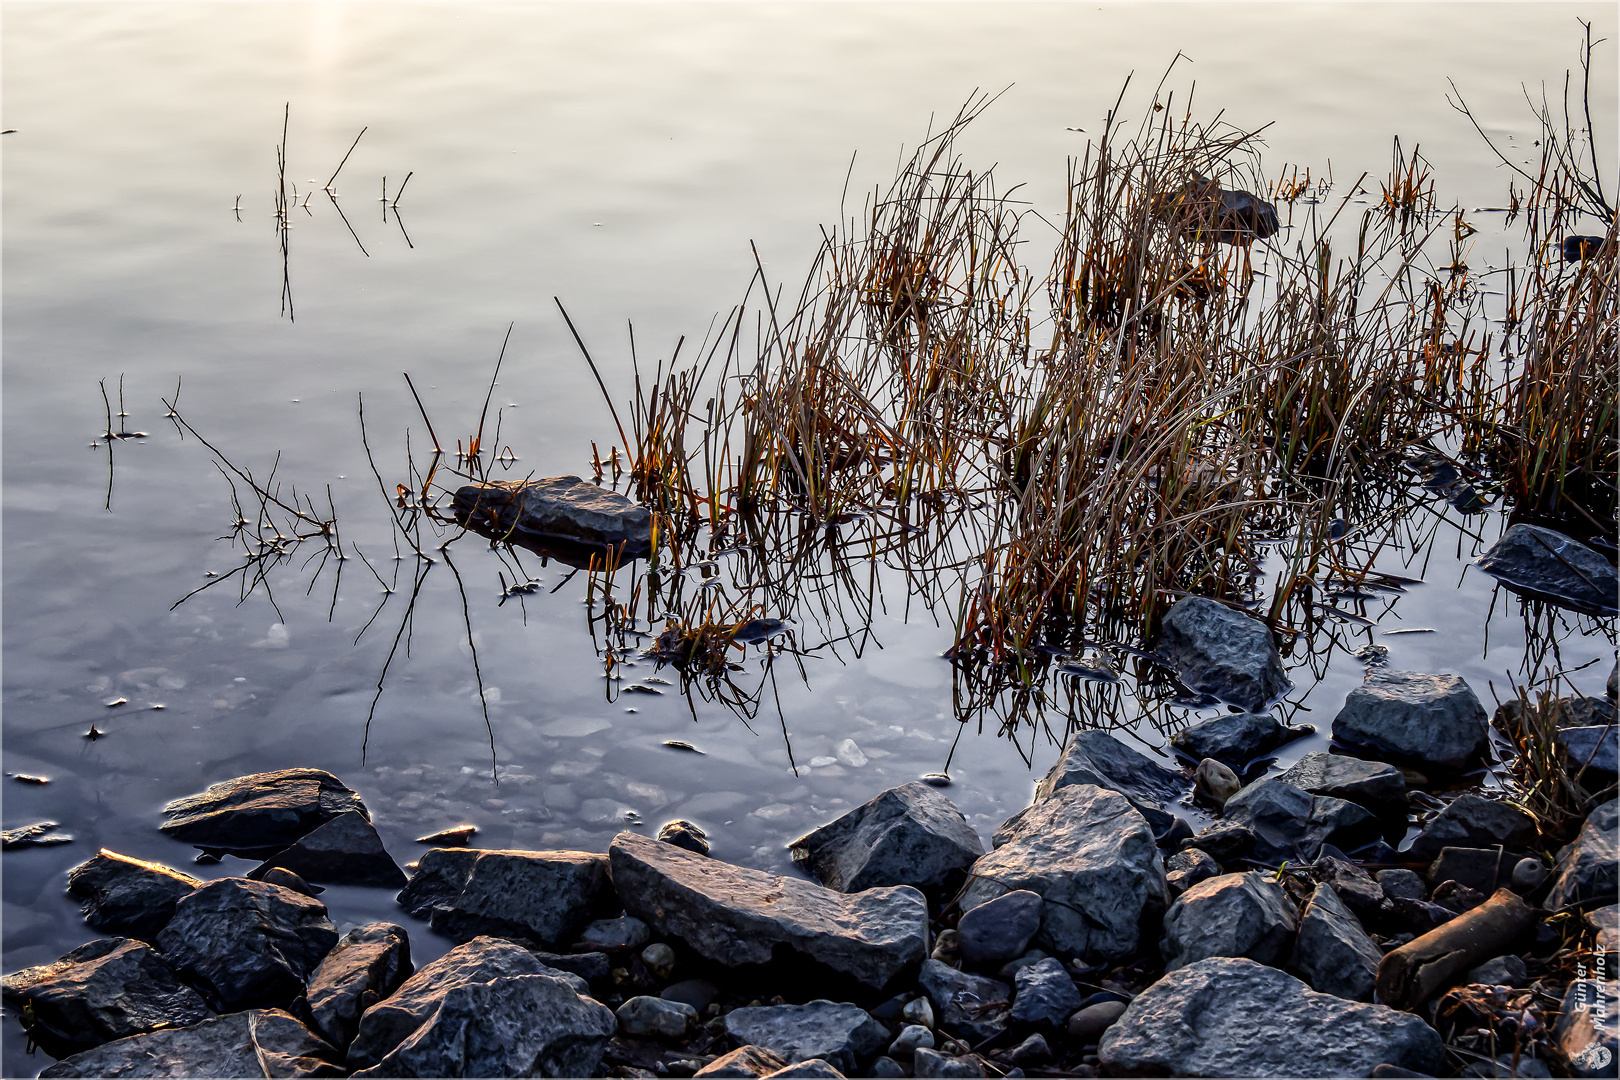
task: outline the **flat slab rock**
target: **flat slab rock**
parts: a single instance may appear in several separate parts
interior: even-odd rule
[[[67,892],[81,900],[85,922],[99,931],[152,941],[171,918],[177,902],[202,884],[200,880],[158,863],[142,861],[103,849],[95,857],[72,868],[68,874]]]
[[[874,888],[848,895],[813,883],[731,865],[626,831],[613,839],[609,852],[612,881],[625,910],[653,926],[660,935],[678,940],[705,958],[728,967],[769,963],[778,947],[786,947],[821,967],[878,989],[902,970],[927,956],[928,915],[925,897],[908,886]]]
[[[370,820],[360,796],[327,771],[299,768],[242,776],[213,785],[201,793],[175,800],[166,806],[160,830],[172,838],[212,851],[262,857],[290,846],[312,830],[343,813],[356,812]]]
[[[1449,674],[1428,674],[1375,668],[1368,671],[1362,684],[1350,691],[1331,728],[1334,739],[1406,762],[1417,763],[1450,771],[1462,771],[1479,760],[1488,740],[1488,722],[1483,706],[1463,678]]]
[[[1138,995],[1102,1038],[1098,1052],[1104,1071],[1113,1076],[1241,1077],[1366,1077],[1382,1063],[1434,1076],[1444,1061],[1444,1047],[1437,1032],[1416,1016],[1382,1006],[1349,1001],[1310,990],[1301,980],[1246,958],[1208,958],[1171,973]]]
[[[1276,779],[1312,794],[1347,800],[1379,813],[1392,808],[1405,815],[1407,787],[1404,775],[1396,766],[1327,752],[1311,752],[1304,755],[1293,765],[1276,775]]]
[[[452,501],[457,520],[487,534],[493,533],[520,543],[552,539],[577,544],[618,549],[627,557],[641,557],[651,552],[652,512],[620,494],[570,475],[543,479],[467,485],[457,489]]]
[[[271,857],[247,876],[260,879],[271,868],[285,869],[310,882],[395,888],[406,886],[407,877],[386,850],[378,833],[366,816],[356,811],[349,811],[336,817],[306,834],[285,850]]]
[[[1498,541],[1477,560],[1477,565],[1512,591],[1559,606],[1599,616],[1612,616],[1620,613],[1616,598],[1620,593],[1620,579],[1606,558],[1585,545],[1552,529],[1522,523],[1511,526]]]
[[[827,887],[851,893],[874,887],[910,885],[926,892],[954,891],[984,849],[978,835],[959,810],[942,792],[918,780],[885,791],[865,804],[791,843],[792,857]]]
[[[1293,739],[1309,733],[1310,727],[1293,727],[1284,724],[1269,714],[1243,712],[1224,714],[1195,723],[1173,735],[1170,744],[1197,762],[1210,757],[1235,769],[1242,769],[1251,762]]]
[[[482,935],[518,938],[550,946],[569,940],[605,906],[613,895],[606,857],[593,853],[566,851],[478,850],[462,848],[439,848],[424,853],[409,884],[397,896],[398,903],[417,918],[428,918],[433,930],[461,943]]]
[[[289,1014],[279,1010],[250,1010],[211,1018],[187,1027],[161,1030],[120,1040],[68,1057],[41,1071],[40,1077],[170,1078],[338,1077],[346,1074],[329,1059],[334,1052]]]
[[[1269,629],[1261,622],[1206,597],[1183,597],[1164,616],[1156,650],[1169,661],[1189,688],[1257,713],[1292,688]]]
[[[724,1021],[726,1033],[736,1044],[764,1048],[790,1064],[815,1059],[822,1059],[847,1075],[855,1072],[857,1060],[879,1053],[889,1042],[888,1030],[859,1006],[816,999],[805,1004],[737,1008],[726,1015]]]
[[[1061,788],[1016,817],[1002,844],[977,862],[959,902],[963,912],[1011,891],[1026,889],[1044,897],[1038,944],[1062,958],[1080,957],[1089,962],[1126,958],[1137,950],[1142,917],[1167,905],[1165,873],[1153,833],[1144,817],[1121,794],[1092,785],[1080,784]]]
[[[1169,826],[1174,817],[1162,805],[1180,797],[1187,789],[1187,782],[1179,772],[1161,765],[1127,746],[1106,731],[1083,730],[1071,735],[1060,757],[1037,786],[1035,800],[1038,804],[1063,788],[1075,785],[1092,785],[1122,794],[1157,833]],[[1016,814],[992,839],[999,846],[1006,831],[1019,819]]]

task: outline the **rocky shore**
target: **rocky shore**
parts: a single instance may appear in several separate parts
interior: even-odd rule
[[[1213,1076],[1616,1075],[1616,801],[1595,802],[1577,836],[1555,853],[1541,850],[1538,821],[1500,793],[1448,791],[1449,779],[1481,762],[1490,722],[1472,690],[1455,676],[1372,669],[1332,722],[1337,753],[1312,753],[1270,776],[1254,765],[1295,734],[1263,711],[1288,683],[1245,617],[1207,600],[1176,612],[1174,659],[1188,685],[1243,698],[1247,708],[1195,724],[1171,739],[1186,762],[1169,768],[1100,730],[1075,733],[1027,806],[983,842],[942,790],[917,781],[891,789],[792,844],[804,876],[778,876],[712,859],[702,827],[669,821],[655,838],[623,831],[605,852],[482,850],[466,846],[473,830],[453,830],[403,870],[383,847],[361,796],[327,772],[299,768],[236,778],[170,804],[160,829],[213,859],[227,854],[259,861],[246,875],[207,881],[106,850],[70,871],[67,886],[100,939],[3,980],[4,1001],[34,1044],[57,1060],[40,1076],[917,1076]],[[391,888],[415,927],[382,922],[339,930],[318,895],[323,883]],[[1613,680],[1608,698],[1567,698],[1565,743],[1614,739]],[[409,937],[428,931],[458,943],[440,958],[415,969]],[[1220,815],[1197,835],[1173,808],[1193,799]],[[1614,774],[1579,773],[1599,793]]]

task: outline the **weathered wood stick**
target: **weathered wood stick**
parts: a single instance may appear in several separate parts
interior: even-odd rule
[[[1498,889],[1486,902],[1385,955],[1378,968],[1376,987],[1379,1001],[1397,1009],[1412,1009],[1451,984],[1460,974],[1490,958],[1503,954],[1517,937],[1534,921],[1537,913],[1508,888]]]

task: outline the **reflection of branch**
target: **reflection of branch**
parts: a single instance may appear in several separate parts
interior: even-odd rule
[[[479,701],[488,732],[491,761],[492,778],[498,786],[495,739],[476,646],[464,582],[452,560],[448,549],[454,538],[438,548],[445,562],[455,576],[460,597],[469,646],[471,653]]]

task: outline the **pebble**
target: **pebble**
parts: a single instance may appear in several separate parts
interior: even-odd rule
[[[676,962],[674,950],[668,945],[660,942],[648,945],[641,953],[641,960],[654,975],[661,980],[668,981],[674,973]]]
[[[911,1024],[904,1027],[888,1048],[889,1056],[898,1058],[910,1056],[919,1048],[933,1049],[935,1045],[933,1033],[927,1027],[920,1024]]]
[[[1220,807],[1243,787],[1240,780],[1231,768],[1212,758],[1205,758],[1199,764],[1193,777],[1196,791]]]
[[[931,1002],[927,996],[921,996],[907,1003],[901,1010],[901,1016],[912,1024],[919,1025],[929,1029],[934,1028],[936,1021]]]
[[[1526,893],[1532,891],[1547,879],[1549,871],[1541,861],[1534,858],[1528,857],[1519,861],[1513,869],[1511,881],[1513,887],[1517,892]]]
[[[1123,1001],[1111,1000],[1085,1006],[1072,1014],[1066,1023],[1069,1036],[1087,1045],[1097,1043],[1102,1035],[1126,1010],[1127,1006]]]

